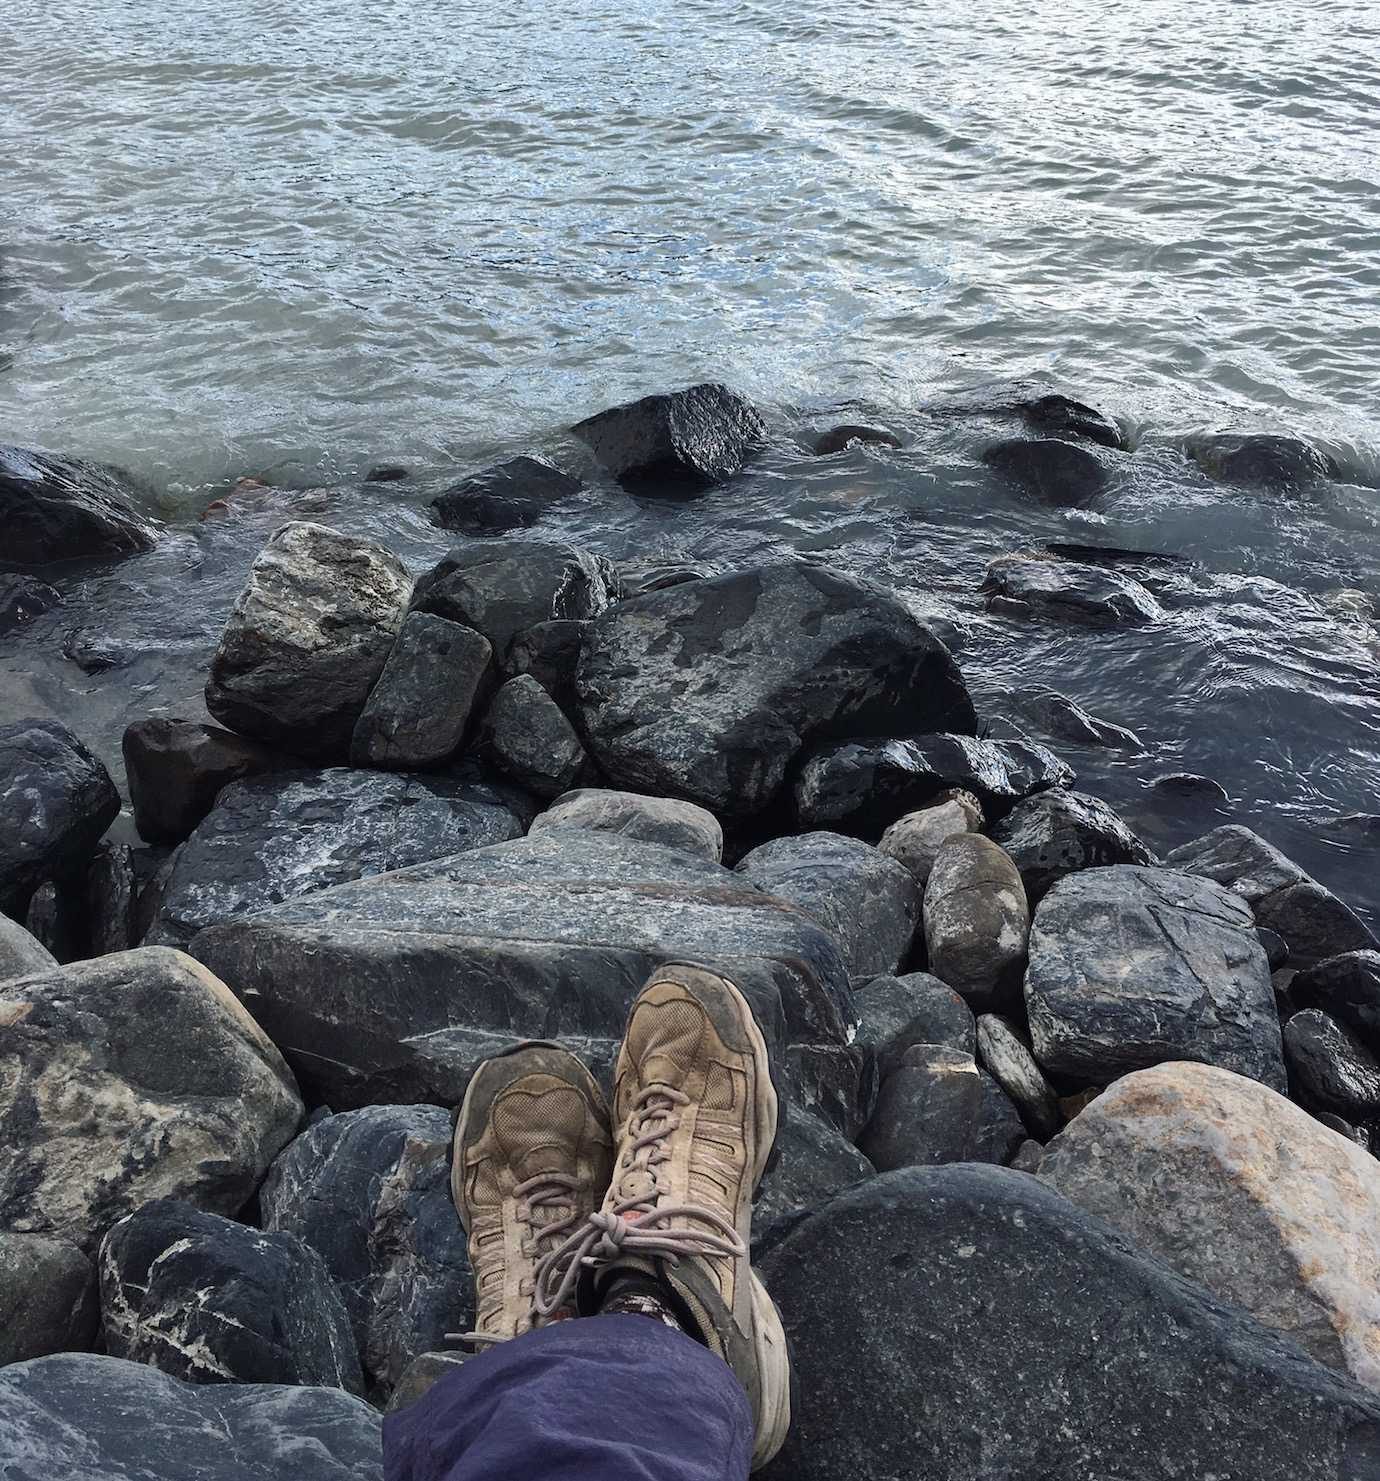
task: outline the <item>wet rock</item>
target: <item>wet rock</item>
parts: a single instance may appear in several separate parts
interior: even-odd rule
[[[345,1309],[319,1254],[290,1234],[262,1232],[167,1197],[150,1202],[114,1225],[101,1244],[98,1261],[105,1349],[111,1356],[139,1361],[173,1377],[197,1383],[317,1384],[362,1392],[362,1374]]]
[[[576,674],[585,636],[589,626],[588,620],[554,619],[539,623],[517,634],[510,647],[504,673],[510,678],[528,674],[536,679],[567,715],[574,715],[578,709]]]
[[[56,721],[31,719],[0,728],[0,912],[22,919],[32,894],[42,882],[83,869],[96,844],[119,813],[119,797],[105,767],[70,730]]]
[[[1250,1080],[1207,1066],[1178,1062],[1131,1074],[1112,1086],[1045,1149],[1039,1176],[1063,1195],[1121,1231],[1139,1248],[1297,1343],[1315,1360],[1380,1389],[1380,1165],[1281,1097]]]
[[[1127,626],[1149,624],[1163,619],[1163,610],[1147,588],[1123,573],[1094,566],[1028,556],[1012,555],[1000,557],[989,564],[981,589],[990,599],[1001,598],[1003,612],[1024,611],[1025,615]]]
[[[628,491],[643,495],[676,495],[711,486],[737,473],[765,441],[766,426],[756,408],[720,384],[706,383],[669,394],[654,395],[601,412],[574,425],[571,432],[590,447],[599,461]]]
[[[271,1168],[259,1195],[264,1227],[294,1235],[320,1254],[343,1299],[366,1376],[375,1391],[385,1396],[396,1385],[415,1356],[442,1345],[446,1332],[467,1330],[473,1319],[473,1289],[465,1236],[452,1203],[449,1186],[451,1124],[448,1112],[436,1106],[375,1106],[322,1119],[290,1143]]]
[[[668,560],[652,557],[619,562],[616,569],[619,591],[622,599],[629,599],[673,586],[710,578],[723,573],[713,565],[685,560]]]
[[[490,642],[497,662],[506,662],[514,637],[535,625],[555,619],[586,620],[605,610],[612,598],[612,568],[606,560],[567,544],[544,542],[471,541],[457,547],[417,581],[413,599],[413,610],[432,613],[476,630]]]
[[[782,1120],[778,1138],[779,1162],[764,1178],[754,1208],[754,1224],[761,1229],[772,1220],[801,1210],[817,1208],[841,1191],[875,1175],[873,1165],[836,1127],[819,1117],[792,1109]]]
[[[726,816],[758,813],[775,798],[793,760],[812,742],[849,734],[885,735],[916,728],[916,721],[971,732],[977,723],[961,674],[942,645],[890,592],[797,560],[683,585],[622,603],[593,623],[578,674],[583,723],[594,758],[616,785],[687,798]]]
[[[410,475],[409,471],[404,465],[383,463],[372,465],[367,471],[364,481],[368,483],[386,483],[399,482],[407,479]]]
[[[1080,437],[1105,447],[1124,450],[1126,445],[1119,427],[1108,417],[1090,406],[1059,394],[1049,394],[1021,404],[1019,408],[1029,423],[1039,431],[1057,437]]]
[[[1380,1062],[1352,1032],[1318,1009],[1307,1009],[1290,1017],[1283,1030],[1284,1053],[1291,1087],[1297,1099],[1312,1108],[1333,1112],[1355,1122],[1369,1122],[1380,1118]],[[1376,1375],[1380,1378],[1380,1358]]]
[[[858,1145],[878,1171],[969,1160],[983,1116],[985,1093],[977,1066],[970,1056],[944,1046],[916,1045],[906,1051],[899,1065],[882,1084],[875,1111]]]
[[[854,998],[860,1022],[854,1042],[875,1056],[880,1076],[883,1080],[898,1067],[906,1050],[915,1045],[931,1044],[952,1047],[971,1058],[976,1052],[975,1022],[971,1009],[958,993],[928,973],[919,972],[900,976],[881,975],[855,989]]]
[[[5,530],[3,563],[10,567],[35,567],[63,561],[113,558],[148,550],[158,541],[161,526],[137,512],[129,500],[130,489],[114,471],[97,464],[0,444],[0,524]]]
[[[149,939],[158,944],[183,944],[211,924],[365,876],[380,874],[521,836],[525,820],[511,796],[487,785],[334,767],[323,771],[285,771],[230,784],[180,851],[172,867]]]
[[[49,585],[32,577],[21,575],[0,575],[0,635],[24,627],[35,618],[63,603],[63,596]]]
[[[144,948],[0,984],[0,1023],[8,1064],[0,1089],[0,1141],[10,1153],[0,1165],[0,1228],[62,1236],[88,1251],[112,1223],[145,1201],[162,1196],[184,1197],[204,1209],[233,1215],[245,1204],[271,1160],[296,1130],[303,1110],[296,1087],[278,1052],[221,981],[178,951]]]
[[[1167,866],[1211,879],[1228,887],[1251,904],[1257,923],[1275,931],[1288,945],[1291,962],[1301,967],[1343,952],[1380,948],[1374,936],[1354,912],[1267,841],[1243,825],[1222,826],[1166,855]]]
[[[141,938],[136,928],[138,883],[135,877],[131,848],[108,840],[98,846],[88,868],[84,884],[88,950],[83,954],[95,957],[127,950],[138,945]]]
[[[1121,1074],[1169,1060],[1189,1060],[1219,1065],[1283,1091],[1282,1051],[1267,961],[1256,937],[1250,911],[1241,899],[1209,880],[1167,870],[1120,865],[1072,874],[1053,886],[1035,912],[1025,993],[1035,1058],[1045,1071],[1104,1085]]]
[[[553,828],[580,828],[609,833],[690,853],[716,864],[722,860],[723,830],[712,814],[690,802],[604,789],[582,789],[565,793],[533,821],[530,831],[534,835]]]
[[[352,764],[390,769],[418,769],[442,763],[459,750],[473,714],[489,681],[493,649],[485,638],[467,627],[429,613],[412,612],[405,618],[378,679],[354,727],[350,751]]]
[[[89,1349],[95,1338],[99,1312],[91,1263],[76,1246],[65,1240],[32,1234],[0,1232],[0,1367],[57,1352]]]
[[[294,521],[277,530],[253,562],[245,588],[238,597],[212,661],[204,699],[211,715],[232,730],[312,760],[333,761],[346,758],[354,726],[387,658],[406,611],[412,581],[401,563],[385,549],[317,524]]]
[[[56,958],[40,941],[21,925],[0,914],[0,981],[42,972],[57,966]]]
[[[1013,439],[994,444],[983,453],[982,461],[1000,477],[1020,491],[1057,506],[1080,505],[1095,499],[1107,487],[1107,472],[1099,458],[1081,446],[1053,438]]]
[[[380,1416],[361,1400],[338,1389],[274,1385],[186,1384],[140,1363],[102,1356],[64,1353],[0,1371],[0,1455],[25,1457],[30,1475],[73,1481],[281,1481],[375,1481],[381,1473]]]
[[[801,913],[764,895],[740,876],[688,854],[589,830],[551,829],[541,834],[332,889],[219,925],[197,937],[194,952],[225,974],[306,1077],[333,1106],[361,1105],[375,1099],[452,1105],[460,1099],[475,1062],[521,1038],[563,1038],[576,1045],[621,1039],[626,1010],[655,965],[673,959],[718,963],[751,989],[762,1021],[783,1010],[794,1038],[843,1047],[854,1014],[842,961],[828,935]]]
[[[1030,914],[1020,877],[1011,859],[992,840],[976,834],[964,834],[948,840],[939,851],[924,893],[923,916],[929,968],[934,975],[960,993],[976,1012],[1003,1004],[1017,992],[1030,928]]]
[[[552,505],[583,490],[581,481],[539,458],[523,455],[495,466],[455,484],[431,501],[435,523],[442,528],[474,535],[502,532],[534,525]]]
[[[948,795],[941,794],[930,806],[904,815],[886,829],[879,844],[880,851],[906,868],[921,889],[925,886],[940,848],[949,838],[964,833],[982,831],[984,821],[981,804],[972,794],[956,789]]]
[[[992,829],[991,837],[1008,853],[1019,871],[1030,903],[1035,906],[1058,880],[1081,869],[1121,864],[1151,865],[1157,862],[1155,855],[1108,805],[1086,794],[1061,789],[1045,792],[1021,801]]]
[[[1305,1358],[1296,1348],[1135,1250],[1105,1224],[1021,1172],[972,1165],[903,1170],[852,1188],[794,1227],[763,1261],[763,1276],[781,1308],[800,1395],[787,1445],[763,1481],[855,1481],[858,1477],[967,1481],[980,1477],[1149,1477],[1164,1473],[1166,1456],[1186,1476],[1258,1481],[1360,1481],[1372,1470],[1380,1424],[1380,1404],[1369,1391]]]
[[[820,923],[838,943],[850,975],[874,975],[897,970],[909,955],[920,917],[921,893],[908,870],[864,842],[832,833],[818,832],[772,840],[746,854],[735,869],[769,894],[793,903]]]
[[[832,455],[854,445],[873,445],[899,449],[902,445],[901,440],[894,434],[884,428],[860,424],[841,424],[822,434],[817,441],[814,448],[816,455],[825,456]]]
[[[1141,740],[1133,731],[1092,716],[1069,697],[1051,689],[1031,688],[1014,691],[1009,697],[1016,710],[1045,734],[1056,739],[1077,744],[1115,749],[1143,750]]]
[[[484,718],[480,739],[481,750],[496,767],[520,785],[540,797],[555,798],[570,788],[585,765],[585,751],[569,721],[539,682],[529,674],[507,681],[497,692]]]
[[[900,815],[928,806],[944,792],[957,788],[976,795],[989,817],[1000,816],[1021,798],[1051,787],[1069,785],[1075,779],[1072,770],[1042,746],[1018,742],[1000,743],[951,734],[927,734],[901,740],[853,742],[822,746],[804,763],[795,786],[796,811],[803,825],[831,827],[868,836],[878,836]]]
[[[1261,485],[1268,488],[1284,490],[1306,487],[1336,475],[1330,459],[1302,439],[1288,436],[1256,434],[1218,434],[1191,439],[1188,445],[1188,453],[1210,476],[1226,482]]]
[[[1380,1054],[1380,951],[1366,950],[1339,954],[1297,973],[1290,983],[1290,994],[1300,1008],[1317,1008],[1351,1029],[1373,1053]]]
[[[1225,789],[1213,779],[1198,774],[1182,772],[1163,774],[1152,779],[1147,785],[1157,801],[1163,800],[1207,806],[1219,809],[1229,805],[1232,799]]]
[[[979,1068],[979,1077],[982,1083],[982,1100],[972,1142],[967,1160],[1004,1165],[1009,1164],[1027,1139],[1027,1131],[1015,1104],[993,1076]]]
[[[1010,1019],[990,1014],[978,1017],[976,1025],[978,1052],[981,1063],[1012,1102],[1030,1136],[1045,1142],[1057,1132],[1063,1121],[1057,1096],[1042,1073],[1020,1032]]]

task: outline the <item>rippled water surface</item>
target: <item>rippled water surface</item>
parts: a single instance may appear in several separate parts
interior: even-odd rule
[[[1143,736],[1144,753],[1062,752],[1161,843],[1230,816],[1256,824],[1363,906],[1380,900],[1375,839],[1328,820],[1380,808],[1380,491],[1376,395],[1380,308],[1380,10],[1372,3],[1037,0],[1025,7],[818,0],[489,6],[302,0],[291,6],[195,0],[6,0],[0,27],[0,439],[102,457],[137,472],[176,531],[159,551],[109,572],[63,578],[69,605],[9,646],[0,711],[53,710],[110,754],[126,719],[195,695],[198,672],[255,546],[292,500],[197,524],[203,506],[243,472],[292,487],[342,485],[316,516],[387,539],[419,566],[445,546],[424,515],[428,494],[495,454],[538,447],[579,468],[590,488],[550,525],[618,556],[656,552],[722,562],[795,548],[891,579],[923,609],[955,621],[963,665],[996,716],[1014,684],[1050,683]],[[689,507],[639,504],[599,479],[562,429],[612,400],[709,377],[729,381],[768,409],[774,445],[751,475]],[[1106,497],[1081,510],[1046,510],[997,487],[978,460],[1003,418],[955,411],[1014,381],[1072,389],[1119,417],[1133,438]],[[1169,619],[1129,634],[999,620],[976,596],[987,559],[1056,538],[1187,555],[1160,583]],[[1337,459],[1337,482],[1291,496],[1214,484],[1181,455],[1186,434],[1225,427],[1301,432]],[[809,459],[810,432],[844,411],[886,421],[906,448]],[[1184,768],[1216,776],[1234,798],[1223,816],[1148,801],[1154,775]],[[122,645],[120,666],[88,677],[60,655],[73,627]],[[348,487],[378,459],[404,460],[415,480],[370,491]]]

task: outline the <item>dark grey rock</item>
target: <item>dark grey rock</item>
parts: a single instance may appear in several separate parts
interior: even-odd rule
[[[826,456],[834,454],[856,445],[866,445],[883,446],[898,450],[902,445],[901,440],[893,433],[881,427],[858,424],[841,424],[822,434],[815,443],[815,455]]]
[[[1039,431],[1057,437],[1080,437],[1105,447],[1124,450],[1126,445],[1120,429],[1108,416],[1085,404],[1055,392],[1021,403],[1019,409],[1030,424]]]
[[[1288,960],[1288,946],[1277,932],[1263,927],[1257,927],[1257,937],[1266,955],[1272,973],[1284,966]]]
[[[312,760],[337,761],[346,759],[354,727],[387,658],[406,611],[412,581],[401,563],[385,549],[317,524],[294,522],[277,529],[253,563],[245,587],[236,601],[211,664],[204,700],[212,716],[233,730]]]
[[[840,1131],[848,1141],[855,1141],[873,1114],[880,1085],[875,1057],[856,1044],[793,1042],[786,1046],[782,1076],[793,1110],[815,1115]],[[765,996],[759,989],[752,1002],[760,1021]]]
[[[607,561],[566,544],[520,541],[472,541],[457,547],[417,581],[413,599],[413,610],[433,613],[478,631],[490,642],[497,662],[506,663],[514,637],[537,624],[557,619],[584,621],[606,609],[612,597],[612,569]]]
[[[1380,941],[1354,910],[1321,884],[1309,878],[1280,891],[1255,907],[1258,921],[1276,932],[1288,945],[1290,962],[1300,967],[1345,952],[1380,948]]]
[[[15,1481],[27,1476],[78,1481],[278,1481],[378,1481],[382,1465],[379,1415],[361,1400],[338,1389],[272,1385],[186,1384],[144,1365],[111,1357],[64,1353],[0,1371],[0,1454],[24,1469],[10,1471]]]
[[[1291,1016],[1283,1029],[1284,1052],[1292,1092],[1296,1099],[1314,1109],[1333,1112],[1354,1122],[1370,1122],[1380,1118],[1380,1062],[1351,1030],[1317,1009],[1307,1009]]]
[[[940,848],[926,886],[922,910],[929,971],[961,994],[975,1013],[1002,1006],[1018,995],[1030,928],[1030,913],[1021,879],[1012,860],[990,839],[978,834],[957,834]]]
[[[585,751],[572,725],[542,685],[529,674],[509,680],[498,689],[482,723],[480,742],[482,752],[492,764],[518,784],[540,797],[555,798],[570,788],[586,763]]]
[[[44,972],[58,965],[55,957],[43,944],[21,925],[0,914],[0,980]]]
[[[106,841],[98,846],[89,866],[85,881],[86,908],[89,931],[89,955],[96,957],[127,950],[140,944],[141,936],[137,928],[137,910],[138,882],[135,876],[132,851],[128,845]]]
[[[833,1125],[817,1116],[793,1108],[783,1114],[778,1135],[779,1161],[763,1180],[754,1208],[754,1224],[759,1227],[800,1210],[818,1208],[839,1192],[874,1175],[876,1171],[866,1157]]]
[[[1109,805],[1085,794],[1058,788],[1020,801],[992,830],[991,837],[1008,853],[1019,871],[1030,903],[1036,905],[1056,881],[1078,870],[1120,864],[1153,865],[1158,860]]]
[[[91,1262],[76,1246],[63,1239],[0,1230],[0,1367],[53,1353],[87,1350],[94,1341],[100,1312]]]
[[[152,717],[132,723],[124,733],[122,747],[135,823],[141,837],[150,843],[181,843],[210,811],[221,789],[230,782],[300,764],[279,752],[220,728],[176,718]]]
[[[415,1356],[441,1346],[447,1332],[467,1330],[473,1319],[473,1291],[466,1239],[449,1192],[451,1117],[437,1106],[375,1106],[322,1119],[293,1141],[272,1166],[259,1195],[264,1227],[296,1235],[321,1255],[343,1298],[367,1380],[378,1394],[390,1394]]]
[[[1035,556],[1007,555],[990,562],[981,589],[991,602],[999,601],[1003,613],[1126,626],[1145,625],[1163,619],[1163,610],[1150,592],[1133,578],[1115,570]]]
[[[1045,734],[1056,739],[1077,744],[1114,749],[1139,750],[1143,748],[1140,739],[1133,731],[1092,716],[1068,696],[1047,688],[1030,688],[1013,691],[1007,699],[1019,713]]]
[[[1351,1029],[1373,1053],[1380,1054],[1380,951],[1366,950],[1339,954],[1298,972],[1290,982],[1290,995],[1300,1008],[1317,1008]]]
[[[158,944],[183,944],[208,925],[368,875],[380,874],[521,836],[524,821],[509,797],[488,785],[333,767],[323,771],[285,771],[230,784],[180,851],[173,865],[149,939]]]
[[[406,480],[410,475],[409,469],[402,465],[385,463],[371,465],[365,475],[364,482],[369,483],[391,483]]]
[[[977,723],[962,677],[943,645],[891,593],[797,560],[674,587],[620,604],[594,622],[578,674],[583,723],[592,754],[615,786],[689,798],[725,816],[757,814],[774,800],[794,759],[811,743],[843,735],[888,735],[931,726],[971,732]]]
[[[990,446],[983,454],[982,461],[1000,477],[1022,492],[1057,506],[1080,505],[1091,501],[1105,490],[1108,480],[1106,469],[1099,457],[1081,446],[1052,438],[1006,440]]]
[[[746,854],[734,867],[767,893],[794,904],[818,921],[837,941],[850,975],[873,975],[896,971],[909,956],[920,918],[921,892],[909,870],[862,841],[824,831],[771,840]]]
[[[1008,1165],[1014,1170],[1033,1175],[1037,1174],[1042,1162],[1044,1149],[1040,1143],[1031,1139],[1022,1142],[1015,1154],[1010,1160]]]
[[[1168,801],[1184,805],[1205,805],[1220,809],[1230,804],[1231,798],[1225,789],[1213,779],[1194,773],[1181,772],[1162,774],[1150,780],[1148,786],[1154,800],[1158,802]]]
[[[480,535],[527,527],[537,522],[551,505],[582,491],[582,482],[539,458],[523,455],[489,468],[454,485],[431,501],[435,523],[442,528]]]
[[[899,1066],[882,1083],[875,1111],[858,1145],[879,1172],[898,1168],[968,1160],[972,1156],[983,1119],[985,1094],[978,1068],[970,1056],[944,1046],[916,1045],[906,1051]]]
[[[104,1349],[113,1357],[137,1360],[173,1377],[197,1383],[260,1383],[324,1385],[360,1393],[364,1384],[346,1311],[319,1254],[292,1235],[259,1231],[169,1197],[146,1204],[113,1226],[101,1244],[98,1260]]]
[[[627,1008],[655,966],[673,958],[715,963],[775,998],[795,1038],[842,1048],[855,1015],[842,962],[828,934],[799,912],[767,897],[736,874],[682,852],[588,830],[556,830],[317,893],[207,930],[194,943],[195,954],[226,976],[324,1099],[339,1107],[381,1100],[455,1104],[476,1062],[521,1038],[564,1038],[575,1046],[621,1038]]]
[[[389,1399],[386,1412],[392,1413],[420,1400],[442,1379],[455,1371],[466,1362],[482,1354],[482,1349],[478,1352],[463,1350],[438,1350],[420,1354],[407,1368]]]
[[[57,721],[32,719],[0,728],[0,912],[21,919],[34,892],[42,882],[84,869],[95,846],[119,812],[119,797],[105,767],[73,733]]]
[[[950,1047],[971,1058],[977,1052],[974,1015],[960,994],[928,973],[916,972],[902,977],[882,975],[855,989],[854,998],[860,1022],[854,1042],[876,1056],[880,1078],[885,1079],[898,1067],[905,1051],[913,1046],[929,1044]]]
[[[566,714],[573,715],[578,709],[576,678],[578,663],[589,624],[587,620],[554,619],[538,623],[516,634],[509,649],[505,672],[509,678],[529,674],[541,684]]]
[[[546,811],[535,818],[529,831],[534,834],[553,828],[581,828],[610,833],[687,852],[717,864],[722,859],[723,837],[721,826],[711,813],[695,804],[678,800],[604,789],[578,789],[557,798]]]
[[[1253,484],[1281,490],[1304,488],[1335,475],[1335,468],[1328,458],[1302,439],[1283,435],[1253,434],[1217,434],[1190,439],[1188,453],[1210,476],[1227,482]]]
[[[672,497],[716,484],[738,472],[765,440],[766,426],[756,408],[720,384],[706,383],[669,394],[654,395],[601,412],[574,425],[571,432],[590,447],[599,461],[628,491],[646,496],[667,495]]]
[[[900,815],[921,808],[949,789],[960,788],[977,796],[989,816],[999,816],[1021,798],[1054,786],[1068,786],[1074,779],[1074,772],[1044,747],[1020,742],[998,743],[959,734],[923,734],[900,740],[849,742],[821,747],[804,763],[795,787],[796,810],[803,825],[832,827],[869,836],[878,836]]]
[[[689,582],[709,579],[724,572],[710,564],[681,559],[665,559],[654,557],[619,562],[616,568],[620,597],[628,599]]]
[[[11,567],[35,567],[63,561],[119,557],[150,549],[158,540],[161,527],[135,510],[129,499],[130,489],[114,471],[97,464],[0,444],[0,525],[5,531],[3,563]]]
[[[0,575],[0,634],[21,628],[43,613],[63,604],[63,597],[56,589],[33,577],[22,575]]]
[[[1218,1065],[1282,1091],[1285,1085],[1280,1036],[1267,962],[1245,902],[1220,886],[1192,875],[1131,865],[1080,871],[1057,883],[1035,910],[1025,991],[1035,1058],[1045,1071],[1103,1085],[1121,1074],[1169,1060],[1186,1060]]]
[[[968,1160],[1008,1166],[1027,1140],[1027,1131],[1015,1104],[992,1075],[979,1068],[979,1075],[982,1085],[982,1100]]]
[[[1328,1129],[1336,1132],[1355,1144],[1368,1151],[1370,1150],[1370,1139],[1363,1127],[1358,1126],[1331,1112],[1317,1111],[1311,1113],[1316,1121]]]
[[[762,1481],[961,1481],[1097,1477],[1144,1481],[1167,1476],[1166,1461],[1184,1476],[1252,1481],[1370,1481],[1380,1456],[1380,1399],[1138,1252],[1102,1222],[1020,1172],[972,1165],[906,1170],[862,1183],[796,1225],[763,1259],[763,1276],[781,1308],[800,1392],[791,1435]]]
[[[1063,1121],[1056,1095],[1041,1071],[1015,1024],[999,1015],[981,1015],[976,1022],[978,1054],[982,1064],[1013,1103],[1030,1136],[1042,1142],[1057,1134]]]
[[[149,1198],[180,1196],[207,1210],[231,1214],[240,1211],[274,1156],[295,1132],[303,1110],[296,1086],[278,1052],[224,984],[180,952],[146,948],[0,983],[0,1028],[4,1032],[7,1066],[0,1084],[0,1143],[8,1152],[0,1164],[0,1228],[59,1235],[89,1251],[112,1223]]]
[[[492,649],[487,639],[471,629],[431,613],[411,612],[404,620],[379,677],[354,727],[350,751],[352,764],[393,769],[423,768],[443,763],[460,749],[472,716],[491,676]]]

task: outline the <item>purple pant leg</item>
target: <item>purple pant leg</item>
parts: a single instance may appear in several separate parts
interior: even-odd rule
[[[497,1346],[438,1382],[421,1400],[385,1419],[383,1441],[386,1481],[746,1481],[754,1432],[748,1399],[728,1366],[686,1335],[642,1316],[620,1315],[562,1322]]]

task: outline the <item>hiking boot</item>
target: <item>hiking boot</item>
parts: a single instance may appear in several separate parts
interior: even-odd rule
[[[764,1465],[780,1448],[790,1424],[790,1366],[780,1316],[749,1262],[752,1199],[774,1143],[778,1115],[765,1041],[742,994],[728,979],[704,967],[676,964],[658,969],[633,1005],[617,1063],[614,1110],[619,1129],[612,1183],[599,1211],[546,1260],[538,1281],[542,1301],[564,1300],[576,1288],[580,1314],[595,1314],[611,1284],[625,1276],[650,1276],[665,1293],[680,1325],[728,1363],[751,1399],[756,1431],[752,1468]]]
[[[599,1208],[609,1182],[612,1148],[608,1110],[596,1082],[580,1060],[556,1045],[530,1042],[482,1063],[470,1081],[457,1121],[453,1145],[451,1184],[453,1200],[467,1234],[476,1295],[476,1330],[465,1337],[475,1345],[501,1341],[574,1313],[562,1303],[538,1314],[533,1307],[537,1263]]]

